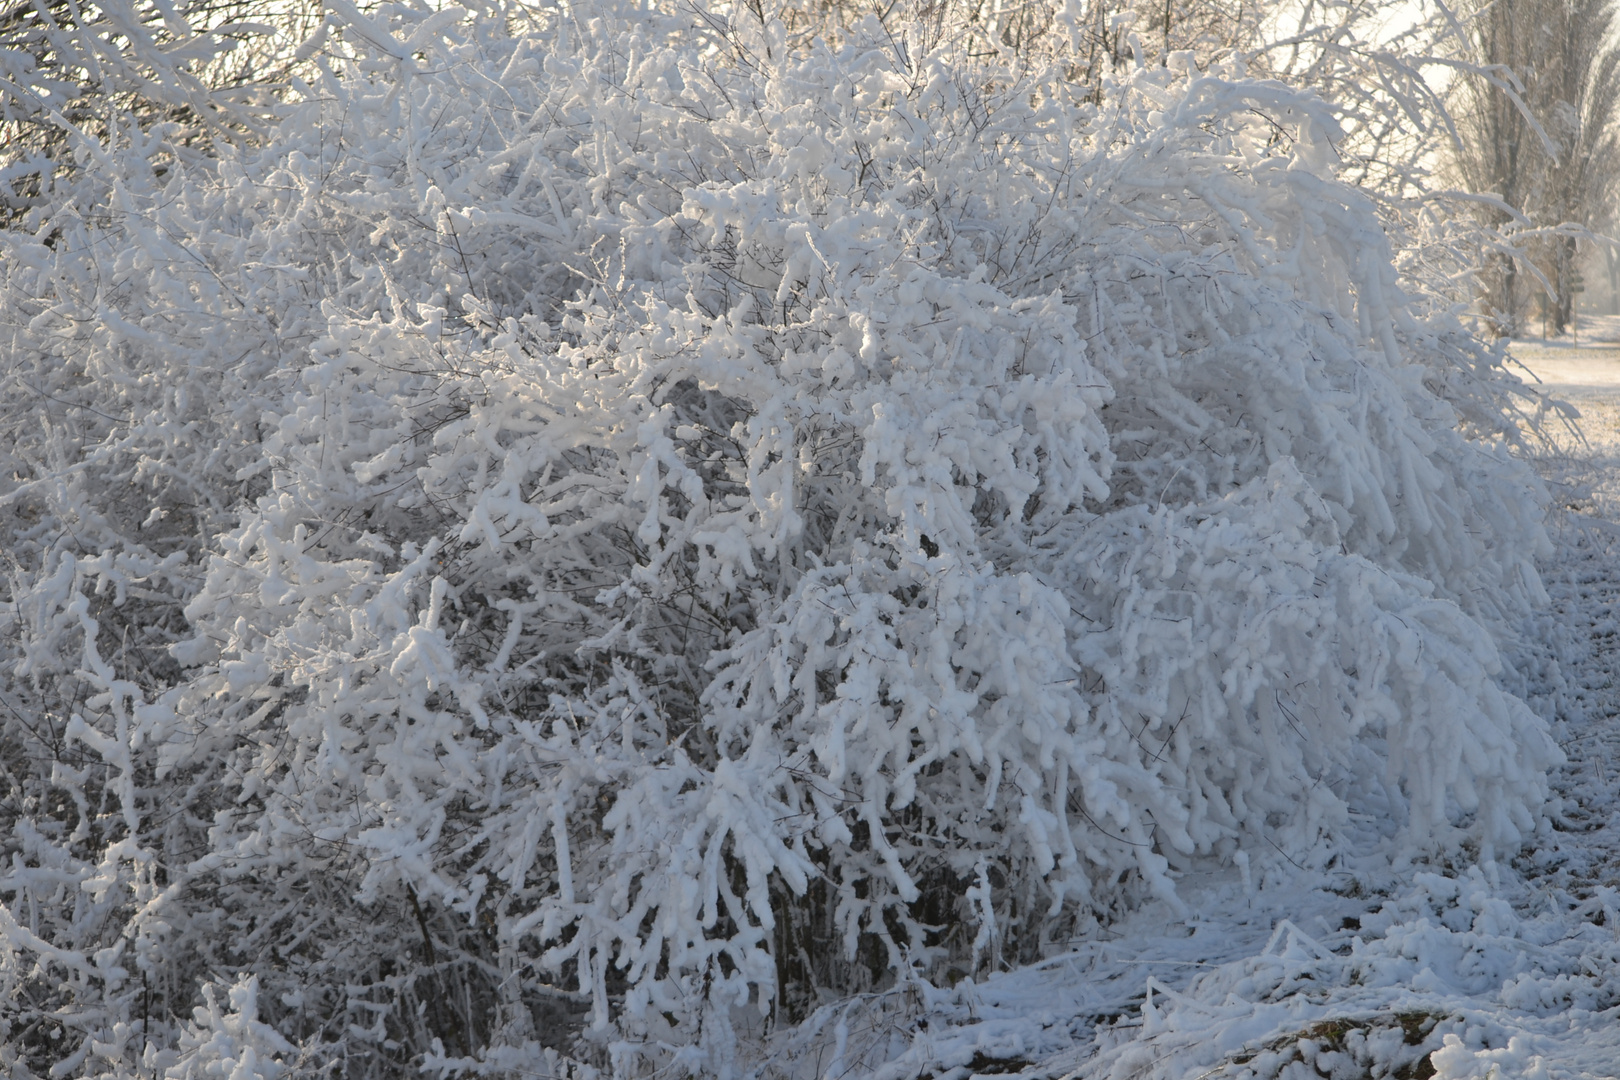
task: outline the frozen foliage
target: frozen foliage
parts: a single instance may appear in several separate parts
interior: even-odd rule
[[[1389,854],[1512,852],[1535,825],[1557,751],[1539,718],[1502,687],[1497,640],[1539,601],[1543,497],[1494,401],[1508,379],[1432,299],[1407,300],[1375,204],[1335,176],[1336,120],[1321,99],[1228,66],[1140,68],[1092,93],[1065,63],[1000,59],[960,27],[924,44],[868,22],[837,42],[789,50],[775,20],[581,5],[537,14],[356,8],[334,0],[277,121],[262,141],[177,156],[162,122],[74,136],[78,167],[5,235],[7,596],[6,867],[0,871],[0,1038],[19,1077],[68,1059],[122,1076],[157,1062],[172,1075],[382,1074],[415,1064],[489,1074],[563,1051],[629,1075],[667,1065],[724,1076],[762,1015],[797,1018],[831,996],[1026,960],[1151,896],[1177,906],[1176,876],[1198,865],[1329,864],[1355,814],[1379,818]],[[199,975],[222,984],[183,1028]],[[586,1043],[554,1045],[579,1020]]]
[[[1620,385],[1611,373],[1595,375],[1607,388],[1568,386],[1591,437],[1537,462],[1570,510],[1557,516],[1554,555],[1543,567],[1553,602],[1523,627],[1543,655],[1523,672],[1529,692],[1559,718],[1554,726],[1570,760],[1552,772],[1547,817],[1512,865],[1463,866],[1442,857],[1421,872],[1352,853],[1319,875],[1279,866],[1258,876],[1235,869],[1187,873],[1177,883],[1192,912],[1178,919],[1154,901],[1038,963],[937,989],[915,982],[825,1006],[807,1021],[773,1038],[759,1070],[772,1080],[845,1075],[890,1080],[1012,1074],[1082,1080],[1400,1078],[1607,1080],[1620,1060],[1620,898],[1613,885],[1620,857],[1620,732],[1615,725],[1616,560]]]
[[[257,1019],[257,978],[250,976],[240,980],[228,990],[229,1012],[222,1011],[214,984],[203,984],[204,1006],[194,1009],[195,1021],[184,1026],[178,1038],[178,1062],[165,1070],[166,1080],[202,1080],[207,1077],[228,1077],[232,1080],[277,1080],[288,1072],[281,1057],[293,1054],[294,1048],[271,1027]]]
[[[1566,516],[1552,575],[1555,607],[1534,630],[1561,662],[1535,681],[1556,701],[1560,732],[1573,760],[1555,774],[1552,820],[1511,870],[1423,873],[1381,882],[1372,898],[1342,886],[1322,920],[1323,897],[1277,897],[1301,924],[1282,922],[1264,947],[1184,981],[1165,973],[1140,1012],[1098,1036],[1102,1051],[1054,1054],[1052,1071],[1083,1077],[1186,1077],[1428,1076],[1464,1080],[1498,1077],[1598,1078],[1611,1076],[1620,1054],[1620,896],[1613,886],[1617,847],[1614,675],[1615,507],[1613,499],[1615,394],[1611,391],[1584,400],[1599,453],[1551,463],[1567,491],[1580,492],[1580,511]],[[973,1045],[981,1033],[933,1029],[943,1046]],[[906,1075],[900,1059],[885,1066],[893,1075]]]

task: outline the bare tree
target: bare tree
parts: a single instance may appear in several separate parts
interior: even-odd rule
[[[1614,177],[1620,174],[1620,129],[1615,120],[1620,102],[1620,46],[1614,41],[1617,13],[1613,0],[1495,0],[1477,4],[1465,29],[1476,58],[1485,68],[1460,79],[1453,108],[1460,136],[1454,158],[1461,181],[1474,191],[1494,193],[1504,205],[1483,211],[1491,225],[1505,226],[1517,219],[1541,225],[1528,244],[1493,256],[1483,278],[1485,312],[1501,334],[1521,332],[1531,299],[1551,289],[1546,314],[1560,332],[1572,319],[1575,290],[1576,230],[1544,228],[1564,224],[1589,228],[1599,225],[1614,195]],[[1526,274],[1526,259],[1539,273]]]

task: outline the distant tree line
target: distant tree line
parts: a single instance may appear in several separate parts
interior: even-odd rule
[[[1460,134],[1454,159],[1461,182],[1473,191],[1495,193],[1503,205],[1484,210],[1491,223],[1505,226],[1522,218],[1537,226],[1522,245],[1507,246],[1491,255],[1482,277],[1483,310],[1500,334],[1518,334],[1543,308],[1551,327],[1564,332],[1573,318],[1579,285],[1576,258],[1581,229],[1614,230],[1620,187],[1620,49],[1616,43],[1616,8],[1612,0],[1502,0],[1476,4],[1467,23],[1468,38],[1479,60],[1512,84],[1512,94],[1478,74],[1459,80],[1452,108]]]

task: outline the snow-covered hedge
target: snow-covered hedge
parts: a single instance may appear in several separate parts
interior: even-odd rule
[[[1097,90],[1062,59],[1001,58],[965,29],[926,48],[871,21],[833,44],[788,49],[781,24],[751,14],[573,4],[515,28],[507,16],[333,4],[300,82],[262,145],[172,146],[162,123],[79,141],[52,198],[4,236],[6,601],[5,866],[0,872],[0,1056],[17,1077],[59,1061],[81,1076],[335,1069],[363,1075],[556,1040],[579,1015],[616,1069],[728,1070],[738,1025],[798,1016],[828,995],[1025,959],[1150,894],[1174,903],[1177,872],[1208,861],[1278,869],[1336,859],[1357,814],[1384,821],[1391,853],[1509,853],[1534,826],[1556,751],[1539,719],[1499,685],[1498,637],[1537,601],[1543,494],[1477,398],[1449,403],[1436,390],[1504,378],[1452,318],[1403,297],[1375,205],[1334,175],[1335,121],[1318,98],[1229,68],[1140,68]]]

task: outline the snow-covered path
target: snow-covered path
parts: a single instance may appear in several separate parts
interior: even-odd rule
[[[1558,717],[1554,732],[1569,761],[1554,777],[1552,824],[1508,866],[1418,865],[1393,870],[1375,857],[1316,876],[1290,867],[1284,854],[1267,866],[1183,883],[1187,917],[1153,906],[1040,965],[937,991],[921,986],[848,1002],[784,1043],[762,1073],[769,1076],[955,1080],[992,1075],[1107,1080],[1438,1078],[1445,1080],[1610,1080],[1620,1076],[1620,706],[1615,603],[1620,597],[1620,350],[1536,345],[1514,350],[1551,392],[1579,409],[1581,434],[1567,433],[1538,463],[1555,496],[1554,556],[1543,569],[1552,606],[1525,630],[1517,665],[1526,672],[1521,692]]]

